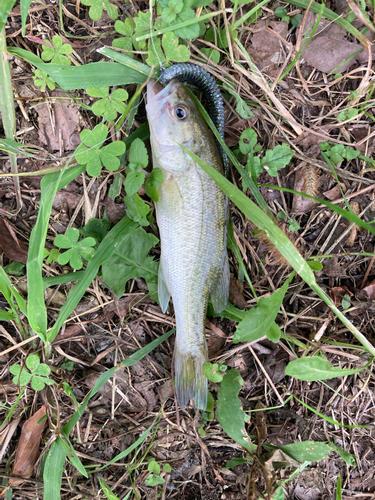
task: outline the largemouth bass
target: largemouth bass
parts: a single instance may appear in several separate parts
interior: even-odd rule
[[[192,396],[197,407],[205,411],[207,404],[207,379],[203,373],[202,364],[208,360],[205,333],[205,321],[209,297],[216,312],[220,312],[227,305],[229,293],[229,266],[226,246],[228,216],[228,202],[226,196],[203,170],[180,148],[180,144],[191,150],[218,171],[223,173],[222,161],[213,136],[190,97],[179,81],[173,79],[165,88],[151,79],[147,87],[147,114],[150,127],[153,167],[160,167],[164,176],[164,182],[158,187],[159,199],[156,205],[156,215],[160,233],[161,251],[158,291],[161,308],[165,312],[172,296],[176,320],[175,367],[175,386],[179,405],[184,408]]]

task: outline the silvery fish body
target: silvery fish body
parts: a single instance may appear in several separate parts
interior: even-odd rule
[[[180,143],[192,151],[218,171],[223,172],[222,162],[212,134],[186,91],[177,80],[172,80],[165,89],[154,81],[149,82],[147,90],[147,113],[150,126],[153,166],[161,168],[165,180],[158,188],[159,198],[156,204],[156,215],[160,233],[161,249],[158,290],[161,307],[165,313],[172,296],[176,320],[175,367],[176,391],[179,404],[183,408],[193,396],[198,408],[205,410],[207,405],[207,380],[203,373],[202,364],[208,360],[205,333],[206,313],[209,297],[217,313],[223,310],[228,301],[229,289],[229,267],[226,247],[228,214],[228,204],[226,196],[203,170],[179,147]]]

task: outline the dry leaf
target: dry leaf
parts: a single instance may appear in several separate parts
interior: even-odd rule
[[[245,308],[247,304],[246,300],[244,296],[244,285],[240,281],[236,279],[231,276],[230,284],[229,299],[234,305],[241,309],[245,309]]]
[[[346,40],[347,33],[345,29],[338,25],[327,20],[324,20],[320,22],[317,32],[314,36],[304,52],[303,57],[307,64],[314,67],[324,73],[329,73],[334,70],[340,65],[339,72],[343,73],[357,62],[360,64],[366,64],[368,59],[368,54],[366,50],[363,50],[351,58],[353,54],[363,48],[359,43],[353,43]],[[316,15],[308,11],[307,19],[305,25],[305,32],[309,26],[310,33],[315,23]],[[348,59],[344,64],[341,64]]]
[[[298,169],[295,176],[294,190],[299,191],[311,196],[316,196],[318,191],[319,178],[318,176],[317,169],[312,165],[306,164]],[[297,214],[302,214],[311,211],[315,207],[316,203],[314,200],[298,195],[294,195],[293,200],[292,211]]]
[[[358,227],[357,225],[353,225],[348,236],[347,245],[348,247],[352,247],[354,245],[357,235],[357,231]],[[353,200],[350,204],[350,205],[354,213],[358,216],[360,213],[360,207],[358,203],[354,201]],[[348,223],[350,224],[349,220]]]
[[[372,281],[372,282],[363,289],[366,293],[368,296],[370,300],[375,300],[375,280]]]
[[[58,151],[61,149],[67,151],[74,150],[80,143],[79,131],[80,127],[80,116],[77,108],[72,101],[68,102],[68,99],[64,93],[59,91],[55,91],[50,94],[55,100],[50,103],[46,103],[36,108],[39,115],[39,137],[41,144],[48,146],[49,151]]]
[[[288,35],[288,23],[281,21],[267,21],[261,20],[256,23],[257,30],[253,35],[251,39],[251,45],[247,46],[246,48],[255,64],[261,69],[271,76],[276,76],[280,70],[280,66],[278,66],[284,62],[286,52],[282,42],[277,36],[272,34],[267,28],[270,28],[285,40]]]
[[[353,296],[353,293],[345,286],[343,287],[333,287],[329,292],[330,295],[336,307],[340,307],[343,299],[345,295]]]
[[[39,425],[38,422],[42,417],[46,415],[46,407],[43,405],[37,412],[24,423],[22,429],[16,452],[16,456],[13,467],[12,475],[26,479],[31,477],[35,463],[39,455],[40,440],[47,421],[45,418]],[[9,479],[9,486],[15,486],[22,484],[23,480]]]
[[[339,187],[339,185],[338,184],[331,189],[323,193],[325,197],[331,201],[337,200],[338,199],[342,197],[340,187],[340,185],[341,186],[342,191],[345,193],[347,189],[346,188],[345,184],[342,183],[341,182]]]
[[[4,253],[10,260],[21,263],[26,264],[28,254],[26,246],[18,240],[16,234],[8,222],[4,219],[0,219],[0,247],[3,249]]]

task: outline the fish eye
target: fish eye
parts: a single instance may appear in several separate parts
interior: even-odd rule
[[[189,113],[188,109],[186,106],[179,104],[180,105],[176,105],[174,109],[174,114],[176,118],[180,121],[185,120],[187,117]]]

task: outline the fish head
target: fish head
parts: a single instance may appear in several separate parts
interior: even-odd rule
[[[146,109],[149,123],[153,153],[161,164],[168,162],[170,170],[182,170],[186,168],[186,154],[180,147],[181,144],[194,151],[195,139],[199,132],[199,126],[203,120],[193,101],[179,81],[174,79],[165,87],[153,80],[150,80],[147,86],[147,102]]]

